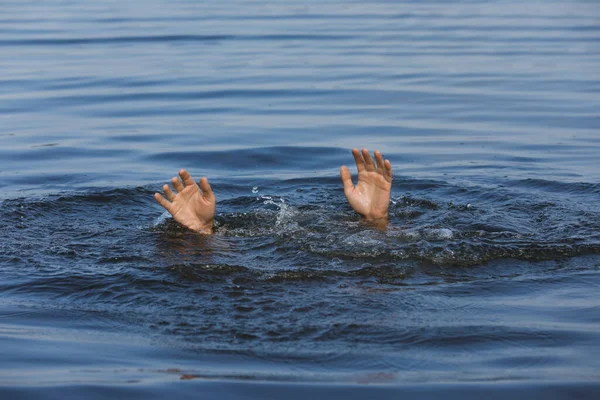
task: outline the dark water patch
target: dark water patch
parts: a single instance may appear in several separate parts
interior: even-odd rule
[[[352,39],[354,36],[346,35],[318,34],[278,34],[256,35],[172,35],[150,36],[130,36],[108,37],[80,38],[60,38],[26,39],[0,40],[0,46],[60,46],[83,45],[108,45],[113,43],[118,44],[129,44],[187,42],[195,42],[206,43],[237,40],[235,41],[279,41],[302,40],[337,40],[339,41]]]
[[[337,179],[296,180],[260,184],[271,192],[293,193],[296,186],[314,185],[308,199],[322,197],[334,202],[305,204],[302,199],[260,194],[239,197],[235,195],[220,202],[217,234],[209,238],[195,235],[170,222],[158,222],[147,215],[152,206],[152,189],[136,188],[51,196],[41,199],[12,199],[3,201],[2,213],[4,242],[0,254],[8,278],[2,286],[3,296],[39,298],[51,297],[55,303],[67,304],[76,299],[78,303],[98,309],[144,305],[159,314],[170,312],[164,297],[169,292],[177,299],[187,293],[202,297],[211,294],[219,304],[222,295],[261,303],[282,291],[293,298],[317,288],[334,288],[323,300],[352,288],[367,285],[386,291],[452,282],[456,283],[510,276],[508,265],[525,262],[533,264],[516,272],[518,277],[538,271],[535,266],[547,261],[579,259],[600,254],[597,218],[581,220],[571,229],[565,229],[566,223],[577,210],[566,210],[551,202],[523,202],[517,209],[500,190],[497,196],[484,198],[478,207],[459,207],[439,201],[449,192],[460,193],[476,204],[479,187],[460,190],[445,182],[435,185],[427,184],[421,192],[400,198],[393,207],[392,225],[387,232],[378,232],[361,223],[345,207],[339,188],[330,187]],[[240,193],[250,189],[228,182],[222,186],[228,193]],[[243,313],[264,309],[264,305],[239,305],[236,312]],[[542,228],[532,226],[532,220],[549,227],[562,226],[550,234]],[[30,247],[22,241],[35,241],[35,255],[22,255]],[[485,201],[507,211],[489,209]],[[352,309],[344,300],[340,307]],[[463,204],[467,200],[454,199]]]
[[[230,184],[222,186],[231,195],[220,202],[221,211],[218,217],[217,238],[230,239],[258,238],[256,243],[245,242],[248,251],[272,248],[287,252],[298,252],[299,263],[310,265],[310,259],[302,259],[310,254],[316,256],[318,265],[332,258],[349,259],[414,260],[451,265],[476,265],[498,259],[544,260],[599,252],[597,212],[589,207],[581,208],[558,199],[551,202],[547,195],[542,200],[532,196],[517,201],[506,187],[493,190],[476,187],[459,189],[447,183],[420,185],[408,182],[405,186],[414,188],[411,194],[399,197],[391,207],[392,225],[386,233],[374,231],[357,221],[343,200],[337,178],[322,180],[294,180],[261,184],[253,187]],[[152,190],[138,189],[119,189],[102,192],[52,196],[40,200],[24,199],[3,200],[5,219],[21,229],[18,235],[34,236],[50,228],[53,236],[88,239],[137,227],[137,242],[149,234],[167,234],[181,230],[173,223],[157,230],[149,225],[151,219],[146,216],[146,227],[131,221],[127,213],[144,211],[152,202]],[[63,250],[48,242],[49,250],[72,255],[72,250],[61,243]],[[89,208],[97,217],[97,223],[79,223],[84,218],[89,218]],[[259,157],[261,165],[269,162],[253,150],[247,157]],[[267,194],[282,191],[283,197]],[[308,193],[297,188],[312,187]],[[101,228],[111,226],[104,235]],[[105,209],[108,214],[101,213],[97,207]],[[587,191],[594,196],[594,186]],[[120,220],[124,226],[115,226]],[[105,263],[112,257],[103,257]],[[120,255],[112,258],[120,261]]]
[[[600,184],[582,182],[574,183],[569,183],[550,181],[539,179],[529,179],[525,180],[516,181],[506,183],[512,187],[522,187],[530,190],[532,189],[551,192],[563,193],[573,195],[581,194],[584,195],[595,195],[600,194]]]
[[[35,151],[29,150],[25,152],[13,151],[4,151],[0,152],[1,156],[8,161],[27,163],[31,162],[26,158],[32,156],[41,162],[51,160],[69,158],[84,158],[88,159],[101,158],[108,158],[112,157],[116,154],[130,154],[133,152],[126,150],[121,150],[109,149],[111,150],[80,148],[57,145],[44,145],[46,146],[35,147]]]
[[[329,160],[335,160],[340,159],[342,155],[347,156],[347,150],[336,148],[318,147],[270,147],[268,148],[258,148],[244,149],[222,152],[189,152],[181,151],[174,153],[161,153],[149,156],[147,161],[167,159],[176,159],[183,163],[190,162],[201,159],[212,168],[219,168],[234,169],[238,168],[249,169],[281,168],[287,166],[296,169],[304,169],[319,168]],[[285,160],[283,166],[281,160]]]

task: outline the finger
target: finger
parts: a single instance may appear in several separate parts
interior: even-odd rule
[[[166,183],[163,187],[163,191],[169,201],[174,201],[176,197],[176,195]]]
[[[358,173],[360,174],[362,172],[366,170],[364,160],[359,150],[355,148],[355,149],[352,150],[353,157],[354,157]]]
[[[205,198],[210,198],[214,197],[214,194],[210,185],[206,177],[202,177],[199,182],[199,184]]]
[[[340,169],[340,174],[342,182],[343,182],[344,190],[346,193],[353,190],[354,188],[353,181],[352,183],[351,175],[349,170],[346,166],[342,166]]]
[[[171,181],[174,188],[177,193],[181,192],[184,188],[184,187],[182,183],[178,177],[173,177]]]
[[[368,150],[363,148],[362,151],[362,155],[365,161],[365,166],[367,171],[371,172],[376,170],[376,168],[374,162],[369,153]]]
[[[179,171],[179,175],[185,184],[186,186],[191,185],[195,185],[195,182],[189,173],[184,169],[183,169]]]
[[[159,193],[155,193],[154,196],[155,200],[164,208],[167,210],[169,210],[171,203],[160,194]]]
[[[375,153],[374,153],[377,166],[377,172],[383,175],[385,171],[384,160],[381,153],[379,151],[375,151]]]
[[[385,160],[385,165],[384,163],[385,171],[384,176],[388,182],[392,183],[392,168],[391,164],[389,160]]]

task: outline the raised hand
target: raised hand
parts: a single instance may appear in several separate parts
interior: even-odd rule
[[[162,187],[166,198],[159,193],[155,193],[154,197],[158,203],[168,211],[176,221],[190,229],[201,233],[210,234],[213,232],[213,223],[216,207],[216,198],[206,178],[202,177],[199,182],[200,188],[195,182],[191,176],[186,170],[183,169],[178,172],[181,180],[177,177],[173,177],[171,181],[175,192],[166,184]]]
[[[389,160],[384,160],[380,152],[376,150],[374,154],[376,163],[372,159],[367,149],[362,149],[362,152],[357,149],[352,149],[358,172],[358,182],[356,186],[353,185],[350,172],[346,166],[342,166],[340,169],[341,178],[344,186],[344,193],[349,203],[353,209],[367,220],[387,220],[392,182],[392,168]]]

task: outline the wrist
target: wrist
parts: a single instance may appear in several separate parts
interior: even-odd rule
[[[376,217],[371,216],[370,218],[366,216],[363,216],[364,222],[371,226],[375,227],[376,229],[384,231],[386,229],[389,222],[388,214],[387,213],[383,216],[374,216]]]
[[[389,216],[387,212],[384,214],[374,214],[362,215],[363,218],[368,221],[374,221],[372,222],[379,221],[387,221],[389,218]]]
[[[212,220],[199,222],[188,227],[190,229],[199,233],[206,234],[211,234],[213,233],[214,219],[210,219]]]

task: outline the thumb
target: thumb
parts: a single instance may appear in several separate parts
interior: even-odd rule
[[[354,186],[352,182],[351,175],[349,170],[346,166],[342,166],[340,169],[340,173],[341,179],[343,183],[344,188],[344,192],[348,192],[353,190]]]

